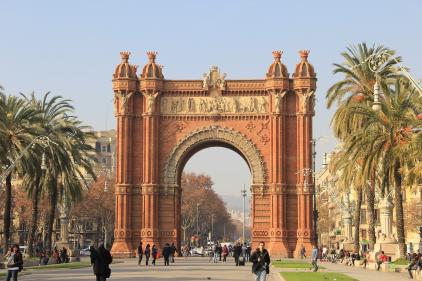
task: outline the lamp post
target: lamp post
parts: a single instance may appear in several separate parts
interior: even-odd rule
[[[199,234],[199,205],[201,204],[197,203],[196,206],[197,207],[196,210],[196,233],[198,237]]]
[[[241,190],[241,194],[243,198],[243,219],[242,234],[242,238],[244,244],[245,242],[245,203],[247,192],[244,184],[243,186],[243,190]]]
[[[324,138],[325,137],[319,137],[311,140],[312,146],[312,161],[313,184],[314,188],[313,189],[313,238],[315,245],[318,245],[317,224],[319,213],[317,209],[316,200],[316,149],[316,143]]]
[[[211,234],[210,241],[213,241],[213,235],[214,221],[214,213],[212,213],[211,216]]]

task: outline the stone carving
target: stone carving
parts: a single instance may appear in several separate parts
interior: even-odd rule
[[[301,107],[302,112],[307,112],[307,109],[309,101],[310,100],[314,98],[314,91],[312,90],[309,91],[304,93],[301,93]]]
[[[268,113],[268,106],[269,102],[267,96],[253,96],[247,97],[243,96],[239,97],[224,97],[218,96],[216,97],[165,97],[161,98],[160,107],[161,114],[168,115],[202,115],[219,113],[220,114],[263,114]]]
[[[284,92],[276,92],[273,94],[274,98],[275,101],[274,106],[275,111],[273,111],[277,114],[279,114],[281,109],[281,102],[284,96],[286,95],[287,91],[282,91]]]
[[[120,92],[122,93],[116,92],[114,96],[114,104],[116,105],[117,102],[120,98],[120,108],[118,113],[119,113],[123,114],[127,112],[128,108],[127,109],[127,105],[129,98],[135,93],[133,92],[126,93],[124,92]]]
[[[263,185],[266,180],[266,171],[264,161],[262,155],[255,145],[242,134],[232,129],[220,127],[221,126],[210,126],[193,131],[180,141],[170,153],[163,170],[163,174],[162,183],[165,185],[177,185],[177,175],[180,171],[180,166],[185,156],[199,144],[209,141],[220,141],[232,145],[242,153],[248,162],[251,169],[253,184]]]
[[[152,92],[143,92],[143,94],[146,100],[146,113],[152,113],[154,109],[155,100],[158,94],[158,92],[157,91],[154,95]]]
[[[204,73],[203,76],[203,88],[207,90],[210,88],[217,88],[223,90],[225,90],[226,85],[226,81],[225,79],[227,75],[228,74],[224,73],[221,75],[219,70],[217,66],[212,66],[210,69],[209,73]]]

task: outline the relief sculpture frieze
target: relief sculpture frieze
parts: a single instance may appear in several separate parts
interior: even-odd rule
[[[229,97],[219,97],[162,97],[160,103],[160,112],[164,115],[202,115],[218,113],[221,114],[265,114],[269,112],[269,96],[251,96]]]

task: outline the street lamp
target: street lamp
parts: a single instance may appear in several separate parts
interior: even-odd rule
[[[247,192],[245,187],[245,183],[243,186],[243,190],[241,190],[241,194],[243,198],[243,220],[242,235],[243,243],[245,243],[245,203]]]
[[[201,204],[197,203],[196,206],[197,207],[196,210],[196,233],[198,237],[199,234],[199,205]]]

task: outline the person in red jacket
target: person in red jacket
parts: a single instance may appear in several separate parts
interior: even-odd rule
[[[380,251],[382,252],[379,254],[377,260],[378,258],[377,263],[377,271],[379,271],[380,267],[381,264],[388,261],[388,257],[385,255],[384,251]]]

